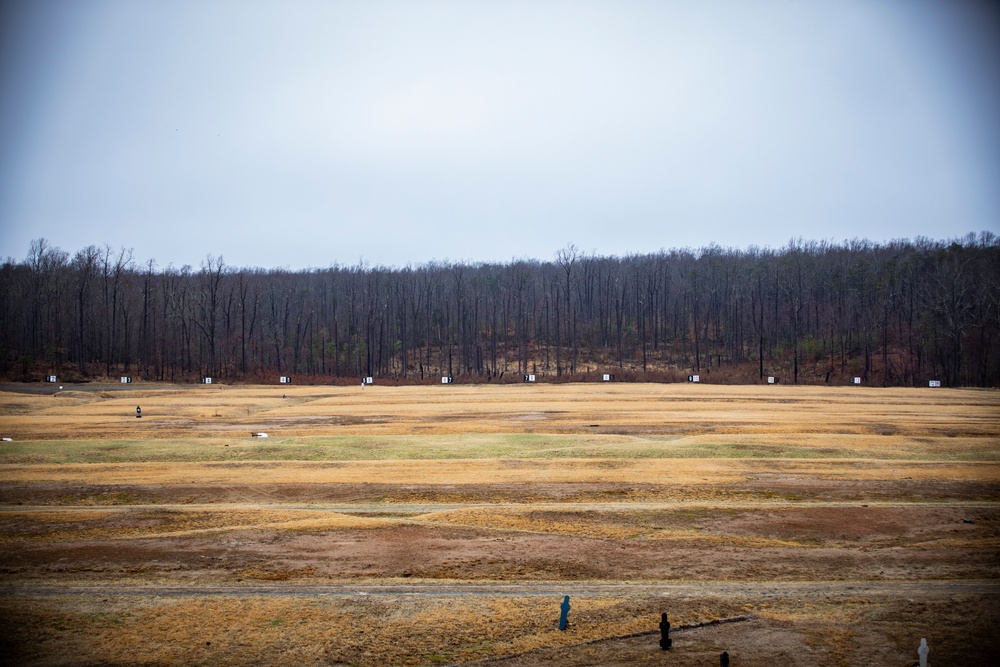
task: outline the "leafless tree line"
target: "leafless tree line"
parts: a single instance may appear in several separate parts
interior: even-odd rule
[[[751,382],[778,375],[782,382],[841,383],[853,375],[877,385],[924,385],[932,378],[949,385],[997,386],[1000,382],[1000,241],[986,232],[951,241],[848,242],[841,244],[795,241],[781,249],[726,249],[716,246],[623,257],[596,257],[568,244],[549,261],[518,260],[503,264],[439,263],[403,268],[351,266],[293,272],[227,266],[221,257],[208,256],[198,268],[158,268],[153,260],[138,263],[130,249],[89,246],[71,256],[43,239],[33,241],[24,261],[6,260],[0,267],[0,373],[11,379],[36,379],[41,371],[83,378],[128,375],[159,381],[190,381],[204,375],[225,380],[275,381],[278,375],[308,377],[311,382],[371,376],[407,381],[436,380],[444,374],[460,381],[519,381],[526,373],[552,380],[592,379],[605,372],[632,379],[675,379],[692,372],[717,381]]]

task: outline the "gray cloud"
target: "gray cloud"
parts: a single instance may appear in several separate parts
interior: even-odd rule
[[[4,4],[0,136],[0,255],[24,256],[30,239],[42,236],[70,251],[90,243],[124,245],[162,264],[197,263],[209,252],[236,264],[301,267],[366,261],[394,265],[438,259],[504,260],[516,256],[548,257],[568,241],[608,255],[690,245],[781,245],[791,237],[827,239],[947,236],[998,227],[1000,158],[996,17],[985,5],[942,2],[486,3],[42,2]]]

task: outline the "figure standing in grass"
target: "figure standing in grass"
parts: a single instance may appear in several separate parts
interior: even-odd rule
[[[138,406],[136,408],[136,416],[137,418],[141,418],[141,408],[142,407]]]
[[[659,627],[661,633],[661,637],[659,644],[662,650],[667,650],[671,648],[672,640],[669,636],[670,625],[667,613],[662,613],[661,620]]]
[[[560,620],[559,625],[559,630],[563,632],[566,628],[568,614],[571,608],[569,600],[570,598],[567,594],[564,599],[560,606],[561,612]]]

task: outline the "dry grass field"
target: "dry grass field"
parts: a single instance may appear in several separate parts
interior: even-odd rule
[[[932,666],[990,664],[1000,650],[1000,397],[996,391],[640,384],[387,387],[245,386],[6,387],[0,396],[0,468],[0,663],[20,665],[651,665],[714,666],[727,650],[734,666],[915,665],[920,637],[928,638]],[[661,652],[656,631],[661,612],[670,613],[675,645]],[[568,629],[557,630],[562,595],[572,596]]]

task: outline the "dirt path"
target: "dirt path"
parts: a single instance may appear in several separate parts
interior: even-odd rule
[[[80,511],[107,512],[112,511],[123,512],[149,510],[183,511],[252,510],[272,510],[369,514],[416,514],[465,509],[486,509],[499,510],[508,509],[548,511],[567,509],[567,503],[363,503],[335,504],[313,503],[305,504],[283,503],[169,504],[87,505],[0,505],[0,513],[43,512],[76,512]],[[1000,502],[917,501],[911,502],[871,501],[832,502],[826,501],[771,501],[766,503],[729,501],[669,501],[671,502],[599,503],[575,502],[569,504],[575,512],[651,511],[684,508],[691,509],[714,508],[739,509],[828,508],[864,507],[879,508],[915,508],[1000,509]]]
[[[338,597],[372,596],[381,597],[418,596],[423,597],[495,597],[626,596],[643,597],[676,595],[722,597],[726,596],[751,597],[781,596],[786,597],[807,596],[812,597],[865,596],[919,598],[975,594],[1000,595],[1000,581],[992,580],[972,581],[922,581],[916,582],[823,581],[807,582],[757,582],[641,583],[619,583],[581,582],[516,584],[508,583],[474,584],[437,583],[404,585],[388,584],[300,585],[256,585],[224,586],[212,585],[184,586],[138,585],[132,586],[110,585],[79,586],[75,585],[16,585],[0,586],[0,596],[11,597],[74,596],[123,597],[214,597],[218,596],[285,597],[333,596]]]

